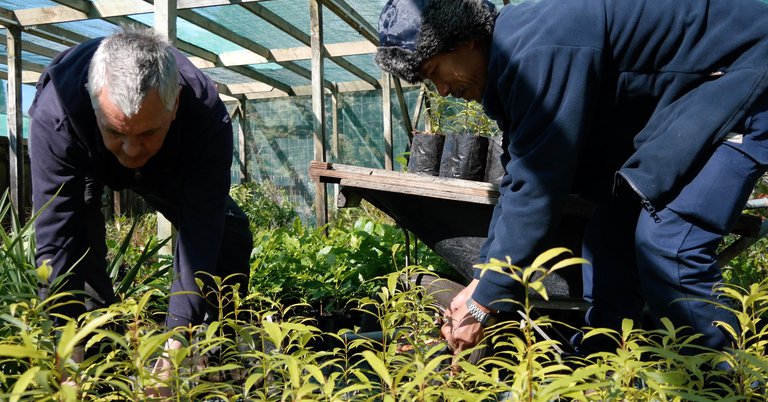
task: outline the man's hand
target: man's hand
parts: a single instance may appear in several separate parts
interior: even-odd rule
[[[475,346],[481,342],[483,338],[483,330],[481,325],[469,312],[466,305],[467,300],[471,297],[477,285],[478,281],[474,279],[467,287],[455,296],[445,314],[445,322],[441,329],[441,334],[446,340],[449,346],[454,352],[455,356],[459,355],[462,351]]]
[[[184,345],[179,341],[172,338],[166,341],[164,353],[158,358],[153,368],[153,373],[159,381],[158,384],[148,387],[146,391],[148,397],[157,398],[168,398],[173,396],[172,388],[167,384],[171,377],[172,373],[172,364],[170,360],[170,351],[179,349]]]

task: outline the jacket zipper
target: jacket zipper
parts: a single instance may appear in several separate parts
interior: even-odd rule
[[[634,184],[634,183],[621,173],[621,171],[616,172],[613,192],[615,196],[618,191],[619,186],[625,181],[635,193],[640,197],[640,201],[642,206],[654,221],[656,223],[661,223],[661,218],[659,217],[655,208],[650,201],[644,195]]]
[[[142,176],[141,173],[140,169],[135,169],[134,173],[134,177],[136,180],[140,180]]]

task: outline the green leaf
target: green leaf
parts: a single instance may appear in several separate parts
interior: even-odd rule
[[[14,385],[9,402],[18,402],[23,395],[26,390],[33,381],[36,373],[40,371],[40,367],[32,367],[24,373],[19,377]]]
[[[548,295],[547,290],[545,284],[541,281],[536,281],[529,283],[529,288],[535,291],[546,301],[548,300]]]
[[[49,263],[50,259],[46,259],[37,269],[36,271],[38,282],[42,284],[48,284],[52,272],[52,268]]]
[[[38,350],[32,347],[27,346],[13,345],[0,345],[0,356],[9,357],[19,359],[28,359],[26,358],[37,359],[43,358],[46,356]]]
[[[590,263],[589,261],[583,258],[577,257],[573,257],[560,261],[551,267],[548,272],[551,273],[564,268],[575,265],[580,265],[584,264],[589,265]]]
[[[531,265],[532,268],[537,268],[541,267],[554,258],[564,253],[572,253],[567,248],[560,247],[556,248],[553,248],[544,252],[537,257]]]
[[[385,364],[376,354],[368,350],[366,350],[361,353],[366,361],[381,379],[384,384],[391,388],[393,382],[389,372],[388,371]]]
[[[622,332],[625,336],[629,334],[633,331],[634,327],[634,323],[632,319],[628,319],[626,318],[622,320]]]
[[[117,314],[116,312],[108,311],[102,315],[87,321],[79,331],[74,332],[75,328],[74,323],[70,321],[67,325],[64,332],[70,336],[65,337],[62,333],[57,350],[57,355],[61,358],[70,356],[75,346],[81,343],[81,342],[98,328],[103,326],[114,318]],[[66,331],[67,328],[71,331]]]

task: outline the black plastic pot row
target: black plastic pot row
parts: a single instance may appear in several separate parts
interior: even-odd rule
[[[478,181],[484,181],[498,184],[504,172],[500,159],[502,150],[500,139],[493,139],[466,133],[451,133],[444,135],[438,135],[423,133],[416,133],[412,141],[408,166],[408,172],[429,175]]]

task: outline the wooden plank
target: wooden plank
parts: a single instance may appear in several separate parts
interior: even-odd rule
[[[270,91],[276,88],[272,86],[259,82],[249,82],[251,83],[231,84],[226,85],[232,95],[238,94],[242,94],[254,92],[261,92]]]
[[[489,205],[495,205],[498,201],[499,196],[498,187],[490,183],[390,171],[386,170],[315,161],[310,164],[309,175],[313,180],[329,183],[337,183],[343,186],[421,196]],[[752,238],[759,236],[762,220],[759,216],[742,214],[731,233]],[[590,217],[595,203],[572,194],[569,198],[564,211],[566,215],[573,216]]]
[[[20,62],[20,66],[23,70],[36,72],[41,74],[45,67],[43,64],[34,63],[22,60],[21,56],[20,54],[17,61]],[[11,62],[9,57],[4,55],[0,55],[0,63],[9,65]],[[23,45],[19,44],[19,46],[21,49]]]
[[[33,26],[25,27],[24,33],[36,36],[67,46],[73,46],[91,39],[90,37],[53,25],[47,25],[43,26]]]
[[[29,71],[22,71],[22,77],[21,79],[23,84],[35,84],[38,80],[41,74],[37,72]],[[0,71],[0,79],[8,80],[8,75],[5,71]]]
[[[326,89],[325,93],[330,93],[335,90],[339,93],[344,93],[362,91],[367,91],[376,89],[365,81],[351,81],[349,82],[339,82],[334,89]],[[248,99],[265,99],[285,96],[285,93],[272,90],[272,91],[243,93],[243,95]],[[299,85],[297,86],[291,86],[292,95],[303,96],[311,96],[312,90],[310,85]]]
[[[272,61],[248,49],[244,50],[225,52],[219,55],[219,58],[223,66],[232,66],[256,64],[265,64]],[[286,57],[281,53],[276,53],[273,51],[269,51],[276,56],[274,57],[275,61],[290,61],[297,60],[300,58]]]
[[[176,21],[177,17],[176,12],[176,0],[157,0],[154,4],[154,25],[155,31],[164,36],[171,43],[175,42],[177,32],[176,25]],[[157,225],[157,235],[158,239],[172,238],[172,240],[167,242],[160,250],[160,254],[173,255],[175,247],[176,235],[176,231],[170,220],[161,213],[157,211],[156,215]]]
[[[379,42],[379,38],[378,31],[364,18],[343,0],[321,0],[325,6],[359,33],[374,45],[378,46]]]
[[[241,182],[249,182],[248,159],[247,161],[246,147],[249,139],[252,138],[251,131],[251,125],[248,117],[246,100],[240,100],[238,110],[239,110],[240,120],[238,135],[238,153],[241,164]]]
[[[402,122],[404,128],[407,135],[411,136],[410,132],[413,130],[411,121],[407,105],[402,88],[401,80],[398,78],[393,76],[394,85],[400,108],[401,112]]]
[[[177,33],[177,9],[177,0],[159,0],[154,3],[154,24],[156,32],[164,36],[172,43],[176,41]]]
[[[35,43],[27,41],[22,41],[22,48],[24,51],[44,56],[50,58],[54,58],[59,52],[53,49],[39,45]]]
[[[391,101],[391,74],[384,72],[382,74],[382,106],[383,122],[384,154],[384,166],[386,170],[393,170],[394,166],[393,157],[393,135],[392,124]]]
[[[57,0],[62,5],[13,10],[14,18],[21,26],[32,26],[85,20],[147,13],[154,12],[152,1],[132,0],[95,0],[91,3],[79,0]],[[186,9],[261,2],[266,0],[177,0],[177,9],[182,10]]]
[[[311,178],[316,181],[339,183],[343,180],[352,181],[366,181],[372,183],[364,188],[376,189],[370,186],[387,186],[387,188],[401,188],[403,192],[418,194],[428,192],[440,198],[451,199],[459,199],[465,196],[475,199],[477,197],[483,199],[482,203],[493,204],[498,197],[498,191],[495,185],[490,183],[398,172],[387,170],[317,162],[311,162],[309,172]]]
[[[0,7],[0,25],[7,26],[14,26],[18,25],[18,21],[13,11],[5,8]]]
[[[372,54],[376,52],[376,47],[369,42],[365,41],[357,41],[355,42],[347,42],[328,44],[324,44],[325,55],[331,58],[351,56],[357,55]],[[307,60],[311,59],[311,46],[301,46],[300,47],[269,49],[276,61],[288,61]],[[227,52],[221,54],[222,59],[226,58],[233,62],[237,62],[239,57],[248,60],[259,60],[252,56],[253,52],[246,50]],[[243,64],[258,64],[253,62]],[[263,62],[269,62],[265,58]]]
[[[381,182],[373,182],[369,180],[363,180],[350,178],[340,179],[339,185],[343,187],[351,187],[405,194],[425,197],[442,199],[480,204],[493,205],[497,202],[497,199],[492,199],[487,197],[451,192],[446,192],[436,189],[425,188],[404,186],[400,184]]]
[[[91,18],[87,12],[81,11],[62,5],[30,9],[21,9],[13,11],[17,20],[21,26],[38,25],[45,24],[49,21],[66,22],[84,20]]]
[[[323,86],[324,76],[324,66],[322,50],[323,38],[323,30],[322,7],[319,0],[309,0],[310,25],[312,57],[311,61],[312,97],[314,152],[314,159],[318,161],[326,161],[325,138],[326,116]],[[325,225],[328,219],[327,194],[327,189],[324,183],[316,181],[315,209],[316,215],[316,223],[318,227]]]
[[[310,176],[314,179],[320,176],[339,178],[347,177],[357,175],[367,177],[372,177],[376,180],[382,178],[386,178],[394,180],[401,180],[401,184],[416,183],[422,182],[438,186],[443,185],[449,191],[454,188],[471,189],[478,189],[485,192],[493,191],[497,191],[497,186],[491,183],[433,176],[422,175],[372,168],[325,162],[315,161],[310,162]]]
[[[332,127],[331,132],[332,136],[331,141],[331,161],[337,161],[339,157],[339,95],[338,91],[333,91],[331,94],[331,100],[332,104],[331,109],[331,121]]]
[[[22,226],[25,222],[25,192],[26,184],[24,178],[25,157],[24,152],[23,128],[21,80],[22,67],[21,56],[21,29],[17,27],[7,27],[6,32],[6,43],[8,78],[6,101],[7,113],[7,126],[10,150],[9,155],[10,197],[13,206]]]

